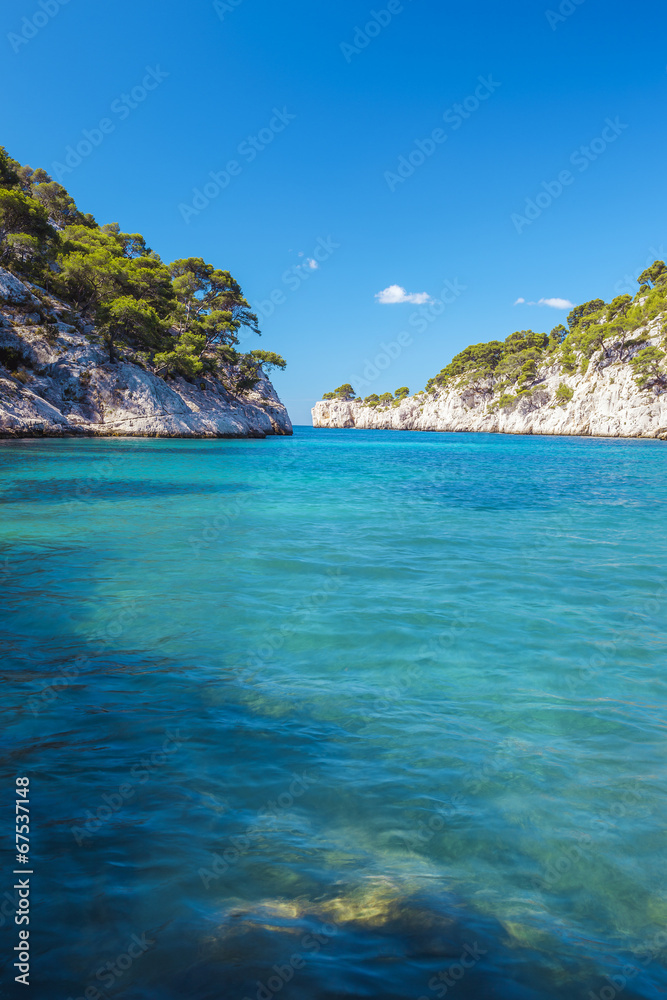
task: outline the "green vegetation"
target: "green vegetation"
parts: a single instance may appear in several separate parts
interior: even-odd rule
[[[222,379],[231,390],[242,393],[256,385],[265,370],[285,367],[285,361],[273,352],[255,350],[244,354],[237,350],[243,329],[259,335],[258,320],[233,276],[196,257],[177,260],[167,266],[138,233],[122,233],[117,223],[99,226],[92,215],[81,213],[69,193],[45,172],[15,162],[0,146],[0,265],[67,302],[86,324],[93,326],[107,349],[110,363],[123,359],[142,364],[164,378],[180,375],[191,380],[208,375]]]
[[[558,364],[565,373],[586,374],[594,354],[603,352],[598,360],[631,361],[635,372],[635,382],[643,389],[661,391],[667,389],[667,370],[664,353],[653,347],[641,347],[647,340],[646,332],[636,336],[637,331],[667,309],[667,265],[657,260],[638,277],[640,290],[635,296],[619,295],[608,304],[601,299],[595,299],[574,308],[568,316],[568,326],[558,325],[548,335],[527,330],[515,332],[503,341],[495,340],[470,346],[455,356],[452,361],[427,383],[426,392],[434,393],[453,384],[462,389],[466,387],[496,395],[494,406],[506,407],[535,390],[540,381],[539,370]],[[571,399],[572,391],[561,383],[558,400],[562,404]],[[515,388],[515,395],[508,391]]]
[[[556,394],[556,400],[559,405],[565,405],[573,398],[574,390],[565,383],[561,383],[558,388]]]
[[[559,323],[549,334],[523,330],[512,333],[504,341],[494,340],[468,346],[427,383],[423,398],[449,387],[480,394],[493,409],[503,409],[532,396],[549,398],[542,385],[548,374],[586,374],[589,370],[615,363],[630,363],[637,387],[657,393],[667,392],[667,321],[661,328],[663,350],[647,343],[649,336],[645,329],[658,315],[667,314],[667,265],[662,261],[656,261],[638,276],[639,290],[634,297],[628,294],[617,295],[608,305],[601,299],[594,299],[573,308],[567,318],[567,326]],[[393,393],[371,394],[360,402],[370,408],[397,406],[410,394],[405,385]],[[574,391],[562,381],[557,391],[554,405],[567,405]],[[323,398],[355,399],[355,394],[351,385],[346,384]]]
[[[445,387],[453,381],[463,376],[462,385],[478,386],[482,381],[491,378],[504,378],[505,386],[517,383],[519,388],[531,384],[536,376],[537,365],[542,359],[549,345],[549,339],[546,334],[526,330],[513,333],[504,342],[498,341],[477,344],[467,348],[453,359],[451,363],[427,383],[426,389],[429,393]]]
[[[394,394],[386,392],[379,396],[376,394],[372,394],[360,401],[365,406],[374,408],[378,406],[398,406],[406,398],[411,394],[407,386],[403,386],[396,390]],[[338,399],[350,401],[356,399],[356,394],[353,388],[350,384],[346,384],[331,392],[325,393],[322,398],[326,400]]]
[[[350,384],[344,384],[332,392],[329,392],[323,395],[323,399],[328,400],[338,399],[345,400],[353,400],[357,395]]]
[[[648,346],[640,351],[631,363],[635,373],[635,380],[638,386],[643,389],[649,389],[657,387],[664,391],[667,387],[667,371],[662,363],[665,357],[665,352],[654,346]]]

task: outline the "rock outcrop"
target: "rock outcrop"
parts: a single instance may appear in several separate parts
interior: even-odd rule
[[[192,382],[180,377],[166,381],[141,364],[125,360],[111,364],[93,328],[82,323],[62,302],[0,268],[0,437],[69,436],[73,435],[171,437],[259,437],[293,434],[291,422],[271,383],[264,377],[248,394],[234,395],[217,379],[208,377]]]
[[[526,434],[656,438],[667,440],[667,391],[659,387],[640,389],[635,381],[631,360],[642,347],[663,343],[662,316],[640,331],[646,338],[641,345],[626,352],[612,348],[593,354],[584,373],[585,359],[580,354],[576,374],[568,374],[559,363],[538,369],[534,382],[526,393],[500,402],[493,379],[470,381],[460,378],[433,393],[420,393],[388,406],[364,406],[361,402],[336,399],[317,402],[312,411],[314,427]],[[568,389],[556,396],[563,385]]]

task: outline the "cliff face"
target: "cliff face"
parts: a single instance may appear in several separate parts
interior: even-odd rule
[[[585,374],[567,374],[559,363],[539,369],[531,390],[506,406],[500,406],[493,396],[494,380],[488,379],[465,385],[465,378],[459,378],[448,387],[431,394],[421,393],[405,399],[398,405],[367,407],[356,401],[332,400],[318,402],[312,410],[314,427],[440,431],[471,431],[495,433],[659,438],[667,440],[667,391],[643,390],[636,385],[630,363],[639,347],[627,352],[612,349],[593,355]],[[660,329],[663,317],[659,317],[644,329],[647,339],[641,346],[660,343],[664,335]],[[573,391],[571,400],[560,403],[555,396],[562,383]]]
[[[121,361],[110,365],[106,351],[96,342],[95,331],[70,313],[67,306],[0,268],[0,437],[62,436],[67,435],[199,437],[259,437],[293,434],[289,416],[268,379],[263,378],[251,392],[239,397],[227,390],[219,380],[208,377],[193,383],[181,378],[165,381],[138,364]]]

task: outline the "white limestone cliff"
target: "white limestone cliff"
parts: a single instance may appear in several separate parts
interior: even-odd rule
[[[648,390],[637,387],[630,361],[642,346],[664,344],[663,317],[658,317],[640,332],[648,337],[641,346],[626,352],[613,348],[594,354],[585,373],[566,374],[559,362],[540,369],[529,392],[505,406],[499,406],[493,379],[479,380],[473,385],[460,378],[434,393],[422,393],[406,398],[398,405],[367,407],[357,401],[327,400],[318,402],[312,410],[314,427],[526,434],[658,438],[667,440],[667,390],[656,387]],[[563,383],[572,390],[572,399],[560,403],[555,394]]]
[[[259,437],[293,434],[290,419],[269,380],[264,377],[252,391],[241,396],[232,394],[219,380],[208,377],[193,382],[179,377],[166,381],[139,364],[122,361],[110,365],[105,349],[96,341],[93,328],[83,326],[62,303],[0,268],[0,437],[67,436],[75,435],[171,437]]]

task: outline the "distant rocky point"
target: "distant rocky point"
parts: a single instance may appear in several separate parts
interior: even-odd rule
[[[575,308],[568,316],[568,328],[559,324],[549,335],[525,331],[514,332],[504,341],[493,341],[469,346],[427,384],[426,389],[411,396],[406,386],[393,393],[356,398],[354,387],[349,383],[324,396],[312,409],[313,427],[558,435],[579,435],[667,439],[667,266],[658,260],[639,277],[640,289],[636,296],[620,295],[608,305],[598,298]]]

